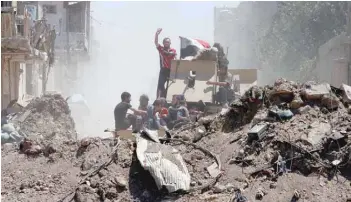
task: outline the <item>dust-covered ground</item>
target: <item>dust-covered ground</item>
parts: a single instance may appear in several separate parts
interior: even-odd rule
[[[174,141],[168,143],[180,151],[191,177],[191,193],[168,194],[163,190],[158,190],[154,181],[150,174],[142,168],[137,159],[135,152],[136,145],[132,141],[112,138],[87,138],[80,140],[75,139],[74,135],[61,134],[66,129],[65,133],[74,134],[69,127],[63,127],[60,121],[46,121],[52,128],[56,122],[61,130],[51,130],[37,129],[41,134],[22,125],[34,120],[29,117],[38,117],[38,122],[43,123],[40,119],[59,120],[67,119],[66,103],[52,105],[55,109],[48,107],[38,110],[33,103],[26,108],[36,113],[20,119],[18,130],[24,129],[29,137],[20,143],[8,143],[2,145],[2,191],[1,196],[3,201],[179,201],[241,201],[236,198],[238,191],[250,201],[328,201],[341,202],[351,200],[350,170],[351,148],[351,115],[347,104],[342,103],[339,96],[338,106],[331,109],[319,102],[312,103],[303,99],[303,105],[296,108],[290,106],[293,116],[287,119],[267,119],[266,115],[277,100],[270,99],[270,106],[265,105],[254,107],[242,114],[245,103],[233,103],[226,113],[204,117],[199,122],[186,125],[177,130],[171,131],[173,138],[182,140],[184,142]],[[247,134],[251,126],[259,123],[267,124],[266,135],[261,140],[249,141]],[[207,171],[207,167],[214,163],[215,159],[201,150],[205,150],[220,157],[221,174],[218,180]],[[49,99],[57,99],[62,101],[62,98],[56,96]],[[55,103],[53,100],[46,103]]]

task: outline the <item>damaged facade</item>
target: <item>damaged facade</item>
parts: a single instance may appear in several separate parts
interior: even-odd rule
[[[9,1],[7,2],[2,2],[1,24],[2,50],[1,56],[2,72],[2,86],[1,90],[2,96],[2,109],[6,108],[11,101],[16,99],[18,103],[24,104],[27,100],[41,95],[48,91],[68,91],[77,80],[79,74],[78,61],[88,61],[89,57],[90,33],[90,2],[65,2]]]
[[[49,24],[51,24],[56,32],[55,49],[55,55],[57,62],[53,71],[54,73],[50,76],[48,87],[50,91],[57,90],[65,94],[71,94],[77,83],[77,81],[84,70],[85,63],[89,62],[90,52],[90,2],[83,1],[81,2],[39,2],[39,9],[47,11],[43,13],[47,19]]]
[[[45,90],[45,77],[43,74],[49,61],[47,51],[41,47],[37,47],[33,46],[32,40],[36,33],[33,29],[34,24],[32,23],[34,18],[29,11],[29,9],[22,7],[24,9],[17,9],[22,5],[18,2],[14,2],[2,5],[2,11],[1,16],[2,20],[1,47],[1,64],[2,68],[1,79],[1,87],[2,109],[6,108],[10,102],[16,99],[18,103],[23,104],[32,97],[41,95]],[[45,41],[50,43],[50,40]]]

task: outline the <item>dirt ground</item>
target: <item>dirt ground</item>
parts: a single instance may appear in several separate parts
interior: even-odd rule
[[[97,138],[89,140],[92,141],[83,153],[79,147],[79,143],[72,141],[67,141],[60,143],[55,153],[47,157],[43,155],[36,157],[29,157],[25,154],[19,154],[17,149],[12,145],[3,145],[2,150],[2,201],[58,201],[77,188],[77,196],[69,195],[68,198],[73,197],[75,201],[101,201],[101,195],[107,197],[102,201],[176,201],[180,202],[191,201],[229,201],[233,195],[232,191],[233,187],[243,188],[243,193],[250,201],[254,201],[257,190],[261,189],[267,193],[261,201],[290,201],[296,189],[300,192],[302,201],[335,201],[339,202],[345,201],[351,197],[351,186],[350,181],[341,176],[336,177],[331,180],[317,174],[305,176],[296,172],[288,173],[278,178],[276,182],[269,180],[264,176],[260,176],[255,179],[248,178],[244,173],[248,172],[249,168],[243,169],[239,166],[228,162],[232,157],[235,151],[239,150],[241,146],[236,143],[231,144],[227,143],[237,134],[216,133],[203,139],[197,143],[206,146],[211,150],[216,152],[220,157],[222,164],[223,175],[216,184],[223,189],[218,191],[214,188],[204,193],[196,192],[188,195],[167,197],[158,191],[152,177],[142,169],[132,152],[130,144],[126,141],[121,141],[117,151],[118,160],[100,171],[94,176],[87,179],[83,185],[77,184],[99,165],[109,159],[108,154],[112,152],[115,141],[111,139],[103,140]],[[175,145],[175,147],[180,149],[187,164],[192,180],[196,182],[196,186],[206,183],[210,177],[205,168],[214,162],[200,151]],[[122,185],[117,187],[116,177]],[[104,194],[98,192],[103,189]]]

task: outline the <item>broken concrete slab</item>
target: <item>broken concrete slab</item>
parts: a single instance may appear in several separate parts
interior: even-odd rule
[[[283,78],[280,78],[276,80],[274,84],[274,90],[273,94],[276,95],[293,95],[294,88],[295,90],[297,86],[295,82],[289,81]]]
[[[321,101],[322,106],[323,106],[329,109],[330,110],[337,109],[339,106],[340,102],[338,98],[334,95],[330,94],[326,95],[323,95]]]
[[[347,84],[342,84],[340,88],[343,92],[343,98],[342,98],[345,103],[351,103],[351,86],[345,85]]]
[[[302,91],[302,95],[308,100],[312,100],[321,99],[323,95],[327,95],[331,93],[331,88],[329,84],[325,83],[320,83],[322,84],[311,84],[305,85],[305,87]]]
[[[313,122],[310,126],[311,128],[307,136],[305,134],[300,138],[308,142],[313,146],[316,146],[322,142],[323,138],[325,138],[327,134],[331,132],[331,125],[328,123],[321,122],[315,121],[317,122]]]
[[[214,163],[212,164],[206,168],[208,172],[211,176],[211,177],[216,178],[221,172],[218,168],[218,164],[216,163]]]

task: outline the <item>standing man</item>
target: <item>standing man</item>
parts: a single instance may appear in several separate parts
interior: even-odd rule
[[[130,103],[131,101],[131,94],[127,92],[123,92],[121,95],[121,102],[116,106],[114,110],[115,126],[115,131],[117,131],[129,128],[132,125],[134,131],[136,128],[136,115],[140,115],[145,116],[147,115],[147,112],[142,110],[137,110],[133,108],[132,107]],[[127,117],[127,113],[128,109],[129,109],[134,112],[134,115],[130,114],[129,113]]]
[[[219,68],[218,75],[218,79],[219,81],[217,83],[215,75],[205,84],[210,85],[214,85],[219,86],[218,92],[217,92],[215,96],[215,100],[220,103],[223,107],[227,108],[228,107],[228,103],[232,98],[234,96],[229,96],[229,94],[231,91],[232,80],[232,76],[227,70],[227,68],[223,67],[221,68]]]
[[[163,39],[163,46],[161,46],[158,42],[158,37],[162,30],[163,29],[159,28],[156,33],[155,36],[155,40],[154,42],[158,51],[159,51],[160,61],[160,70],[158,83],[157,98],[162,97],[166,97],[166,92],[165,85],[170,76],[171,61],[176,58],[176,50],[170,47],[171,43],[171,41],[168,37]]]

